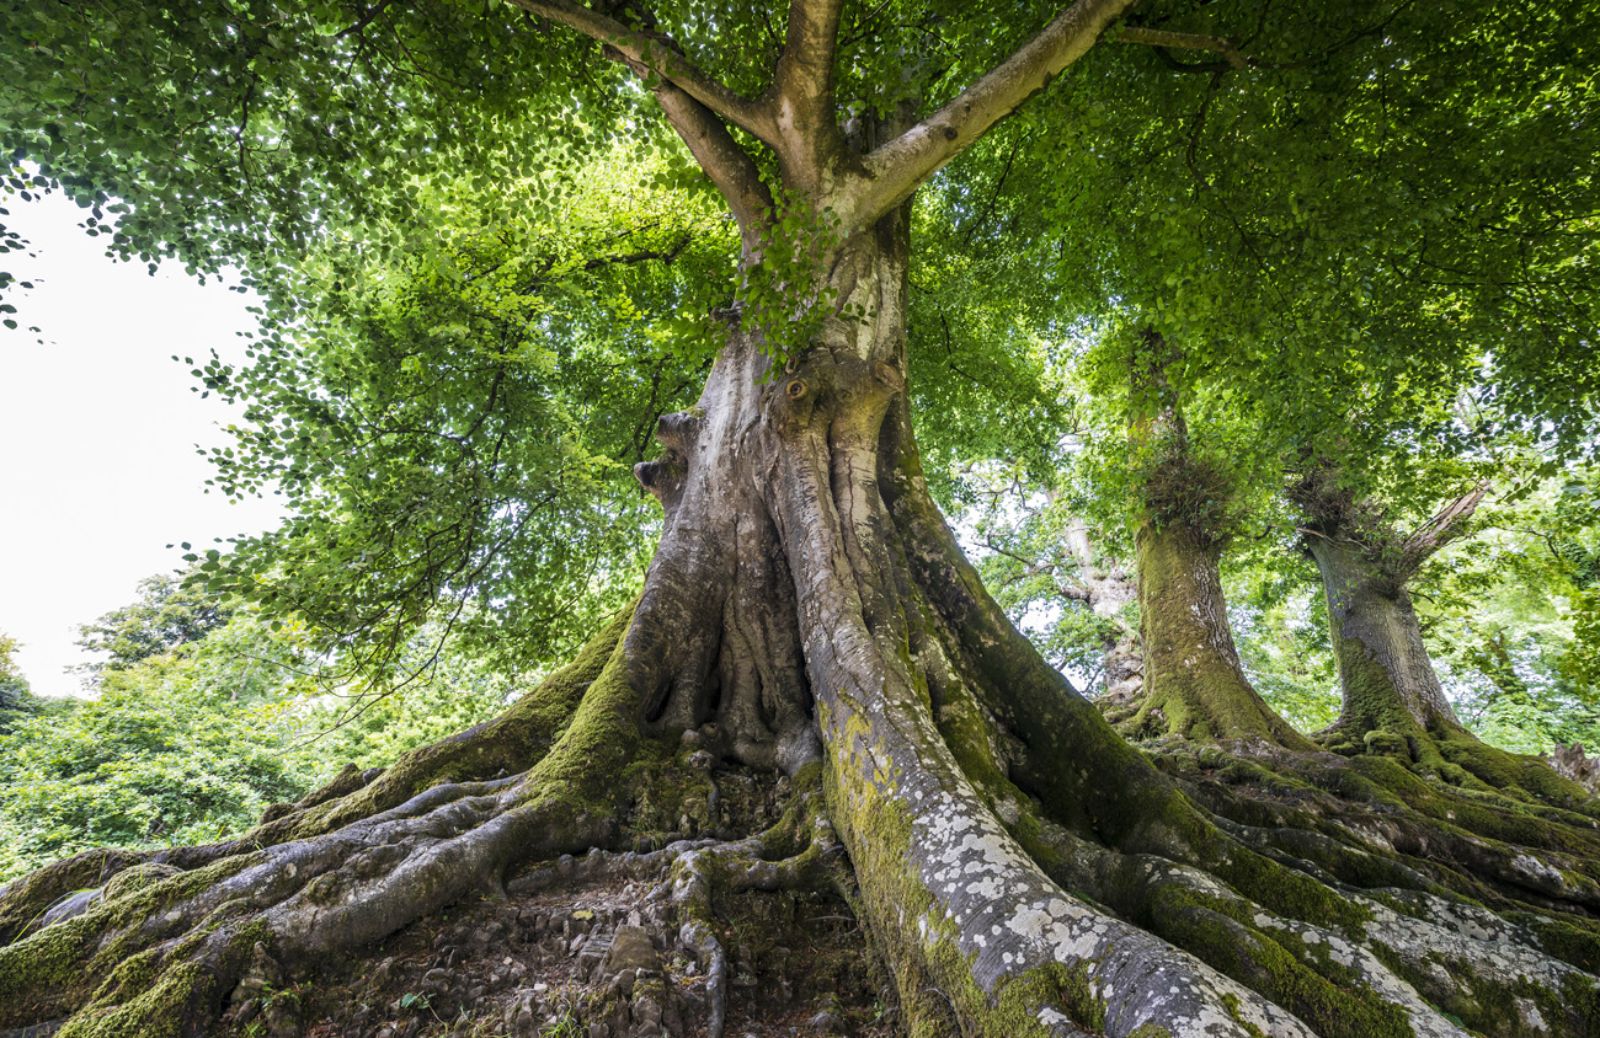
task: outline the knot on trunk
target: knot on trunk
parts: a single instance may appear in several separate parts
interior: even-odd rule
[[[637,463],[632,471],[639,485],[658,499],[669,513],[681,494],[686,467],[682,453],[670,447],[661,459]]]
[[[659,417],[655,433],[656,440],[664,446],[680,451],[687,451],[697,440],[702,423],[701,419],[691,412],[682,411],[663,414]]]
[[[878,428],[891,400],[905,389],[905,375],[896,363],[864,359],[844,351],[819,348],[789,359],[784,366],[786,377],[778,382],[773,411],[781,424],[792,428],[809,423],[818,413],[833,427],[835,434],[860,435],[868,442],[875,442]]]

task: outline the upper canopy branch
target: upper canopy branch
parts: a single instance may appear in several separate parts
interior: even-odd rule
[[[514,5],[531,13],[569,27],[607,45],[624,59],[645,68],[666,80],[718,116],[769,143],[774,143],[775,135],[771,110],[767,104],[743,97],[701,70],[675,47],[658,36],[632,28],[606,15],[569,0],[510,0]]]
[[[756,252],[767,215],[773,207],[773,200],[751,156],[733,137],[723,122],[705,106],[670,82],[663,82],[655,88],[655,95],[665,114],[699,165],[726,200],[733,216],[740,228],[743,248],[747,255]]]
[[[915,187],[976,140],[1090,48],[1107,26],[1136,0],[1077,0],[1018,50],[937,111],[863,158],[865,176],[854,179],[835,206],[849,226],[868,226],[911,194]]]
[[[1248,65],[1248,58],[1227,37],[1160,30],[1146,27],[1122,26],[1111,42],[1145,45],[1165,49],[1178,49],[1211,51],[1221,55],[1229,68],[1242,69]]]
[[[1462,522],[1472,515],[1490,487],[1489,481],[1484,480],[1446,506],[1415,530],[1402,544],[1395,574],[1402,579],[1409,576],[1429,557],[1446,543],[1462,532]]]

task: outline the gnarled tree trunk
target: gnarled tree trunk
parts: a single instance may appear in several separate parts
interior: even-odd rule
[[[1294,789],[1222,787],[1178,757],[1169,779],[1120,739],[1011,626],[978,583],[932,503],[920,473],[904,395],[905,223],[898,211],[845,243],[826,268],[839,299],[865,318],[830,317],[811,346],[775,372],[757,329],[733,328],[695,411],[661,420],[665,456],[638,471],[668,512],[660,548],[636,608],[502,719],[416,753],[372,781],[354,773],[236,842],[154,855],[86,855],[0,891],[0,1028],[59,1022],[62,1036],[208,1034],[228,1002],[255,999],[264,975],[311,973],[459,900],[556,881],[566,873],[539,861],[590,848],[590,869],[658,870],[684,952],[704,962],[711,1034],[719,1033],[727,962],[715,921],[717,893],[832,880],[852,899],[897,987],[904,1033],[923,1035],[1460,1035],[1443,1009],[1498,1034],[1588,1034],[1600,957],[1600,839],[1583,816],[1515,818],[1493,806],[1438,801],[1451,823],[1396,804],[1392,787],[1311,759]],[[703,758],[719,770],[780,768],[792,776],[789,819],[759,833],[717,832]],[[816,870],[844,850],[849,871]]]
[[[656,59],[655,96],[739,219],[752,269],[772,200],[729,124],[772,146],[784,186],[834,218],[841,233],[783,298],[825,307],[815,331],[778,366],[769,323],[731,326],[696,409],[660,419],[663,457],[636,470],[667,516],[641,598],[570,663],[492,722],[408,755],[378,777],[352,772],[234,842],[159,852],[95,852],[49,867],[0,891],[0,1028],[66,1036],[173,1038],[236,1029],[276,977],[312,975],[452,906],[614,873],[652,878],[651,913],[677,928],[660,939],[699,963],[709,1036],[723,1032],[729,959],[716,918],[721,896],[829,884],[852,904],[898,991],[900,1030],[911,1035],[1275,1038],[1463,1035],[1462,1024],[1501,1035],[1590,1034],[1600,1019],[1600,836],[1588,814],[1469,797],[1415,776],[1266,744],[1217,782],[1215,761],[1172,755],[1156,765],[1122,740],[1008,622],[962,556],[923,482],[905,394],[906,196],[926,177],[1088,48],[1126,0],[1081,0],[950,104],[876,148],[847,151],[834,123],[831,79],[840,5],[797,0],[773,92],[757,103],[739,98],[587,7],[520,0],[520,6],[601,38],[634,67]],[[757,775],[788,798],[780,817],[758,822],[721,808],[721,784]],[[1182,542],[1168,547],[1183,594],[1200,595]]]

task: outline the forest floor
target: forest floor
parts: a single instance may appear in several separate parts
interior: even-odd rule
[[[566,860],[534,864],[506,884],[507,896],[479,898],[421,919],[364,953],[297,981],[262,979],[236,993],[222,1032],[231,1038],[679,1038],[706,1036],[709,1011],[706,969],[679,939],[675,914],[666,900],[652,895],[668,874],[625,877]],[[893,989],[848,904],[831,893],[750,891],[717,895],[717,937],[728,954],[725,1038],[886,1038],[899,1032]],[[529,880],[552,870],[573,876],[549,886]]]

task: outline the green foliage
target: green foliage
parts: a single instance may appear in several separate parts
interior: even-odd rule
[[[270,803],[294,800],[329,779],[348,761],[365,768],[384,766],[412,747],[433,741],[497,714],[514,694],[515,681],[456,655],[436,653],[432,642],[420,636],[404,658],[409,672],[421,675],[401,689],[360,681],[336,681],[340,663],[314,652],[303,624],[269,624],[251,609],[229,609],[184,591],[166,577],[141,582],[142,599],[113,614],[123,643],[146,647],[171,628],[175,597],[185,595],[197,614],[230,616],[200,637],[103,668],[94,700],[44,700],[34,710],[14,712],[0,743],[0,880],[87,847],[185,844],[210,841],[248,829]]]
[[[780,191],[776,191],[776,206],[759,248],[759,261],[745,268],[738,295],[741,321],[760,331],[763,349],[778,365],[805,350],[826,320],[839,306],[833,290],[825,285],[823,261],[839,245],[839,235],[828,212],[817,211],[803,200]],[[846,318],[864,316],[840,312]]]
[[[322,648],[340,648],[346,663],[372,674],[393,666],[420,627],[437,618],[446,633],[515,667],[558,657],[573,646],[567,636],[626,600],[642,575],[656,506],[638,493],[630,467],[654,453],[652,434],[658,414],[689,406],[709,353],[712,304],[730,299],[734,237],[702,195],[674,186],[675,161],[646,147],[619,149],[578,178],[561,172],[478,189],[458,180],[430,186],[404,252],[377,258],[350,242],[331,243],[301,264],[299,295],[313,301],[290,322],[268,315],[243,367],[212,360],[194,370],[206,389],[245,407],[233,444],[213,451],[218,486],[231,495],[276,491],[287,499],[291,516],[279,530],[190,557],[211,593],[246,595],[272,619],[303,618]]]
[[[1117,617],[1100,615],[1091,607],[1084,562],[1069,548],[1069,532],[1081,522],[1070,493],[1058,485],[1043,489],[1030,486],[1017,471],[992,468],[968,471],[965,485],[974,492],[974,503],[955,514],[976,561],[987,589],[1053,665],[1070,675],[1092,696],[1104,690],[1103,655],[1108,645],[1139,627],[1137,602],[1129,602]],[[1100,551],[1097,562],[1106,569],[1121,568],[1114,558]],[[1091,554],[1095,554],[1096,535],[1086,530],[1082,534]]]
[[[1520,752],[1548,752],[1555,743],[1581,742],[1590,749],[1600,744],[1600,643],[1596,637],[1597,591],[1600,587],[1600,488],[1593,467],[1569,467],[1561,476],[1541,482],[1525,496],[1483,508],[1480,534],[1449,546],[1420,573],[1419,610],[1447,686],[1467,723],[1486,738]]]
[[[269,802],[297,795],[298,784],[289,764],[262,734],[279,723],[280,706],[268,692],[278,681],[272,667],[250,659],[234,658],[220,647],[203,643],[205,651],[177,650],[103,673],[99,699],[75,703],[18,723],[0,739],[0,782],[8,792],[0,809],[0,830],[5,832],[0,874],[8,874],[92,846],[206,841],[248,825]]]
[[[20,646],[16,639],[0,631],[0,735],[7,731],[17,718],[38,710],[38,701],[32,694],[28,683],[12,656]]]
[[[657,512],[630,483],[659,413],[690,406],[731,300],[783,360],[809,340],[833,300],[816,293],[815,258],[835,243],[828,217],[783,198],[757,264],[735,277],[739,245],[706,183],[637,83],[584,39],[499,3],[237,0],[207,5],[113,1],[93,5],[11,4],[0,10],[1,61],[0,132],[9,194],[65,191],[113,255],[152,264],[171,257],[202,277],[235,265],[264,311],[248,364],[191,361],[198,389],[243,406],[232,443],[212,456],[223,492],[284,494],[291,517],[279,531],[191,553],[196,576],[88,629],[89,643],[110,653],[100,700],[21,720],[0,749],[0,777],[22,792],[0,822],[28,860],[93,839],[151,842],[238,826],[267,800],[307,788],[323,760],[376,762],[494,709],[509,687],[487,676],[543,666],[637,586]],[[1305,725],[1328,716],[1332,671],[1282,488],[1306,463],[1326,459],[1390,529],[1408,530],[1467,479],[1557,477],[1596,444],[1600,138],[1593,133],[1600,10],[1586,0],[1490,5],[1148,1],[1133,12],[1138,23],[1232,39],[1247,60],[1107,44],[946,169],[915,198],[909,325],[912,404],[931,486],[988,546],[985,574],[1059,665],[1086,672],[1114,626],[1062,593],[1082,562],[1061,549],[1066,522],[1083,522],[1105,560],[1126,559],[1140,521],[1180,522],[1228,544],[1242,655],[1265,696]],[[1418,596],[1456,693],[1489,732],[1535,744],[1584,732],[1600,665],[1592,479],[1530,500],[1524,532],[1481,538],[1418,578]],[[850,7],[840,33],[837,108],[853,120],[930,110],[1007,54],[1058,7],[919,1]],[[734,91],[760,96],[783,40],[759,5],[652,4],[652,25]],[[1132,351],[1149,331],[1170,343],[1159,409],[1143,398]],[[1128,431],[1161,409],[1188,420],[1187,443]],[[343,719],[313,750],[296,741]],[[0,227],[0,254],[24,246]]]
[[[192,586],[186,586],[181,575],[155,574],[139,583],[139,599],[127,606],[111,611],[92,623],[80,627],[79,647],[108,656],[92,666],[96,671],[124,669],[150,657],[168,652],[182,645],[201,640],[210,632],[226,624],[233,610],[217,599]]]

